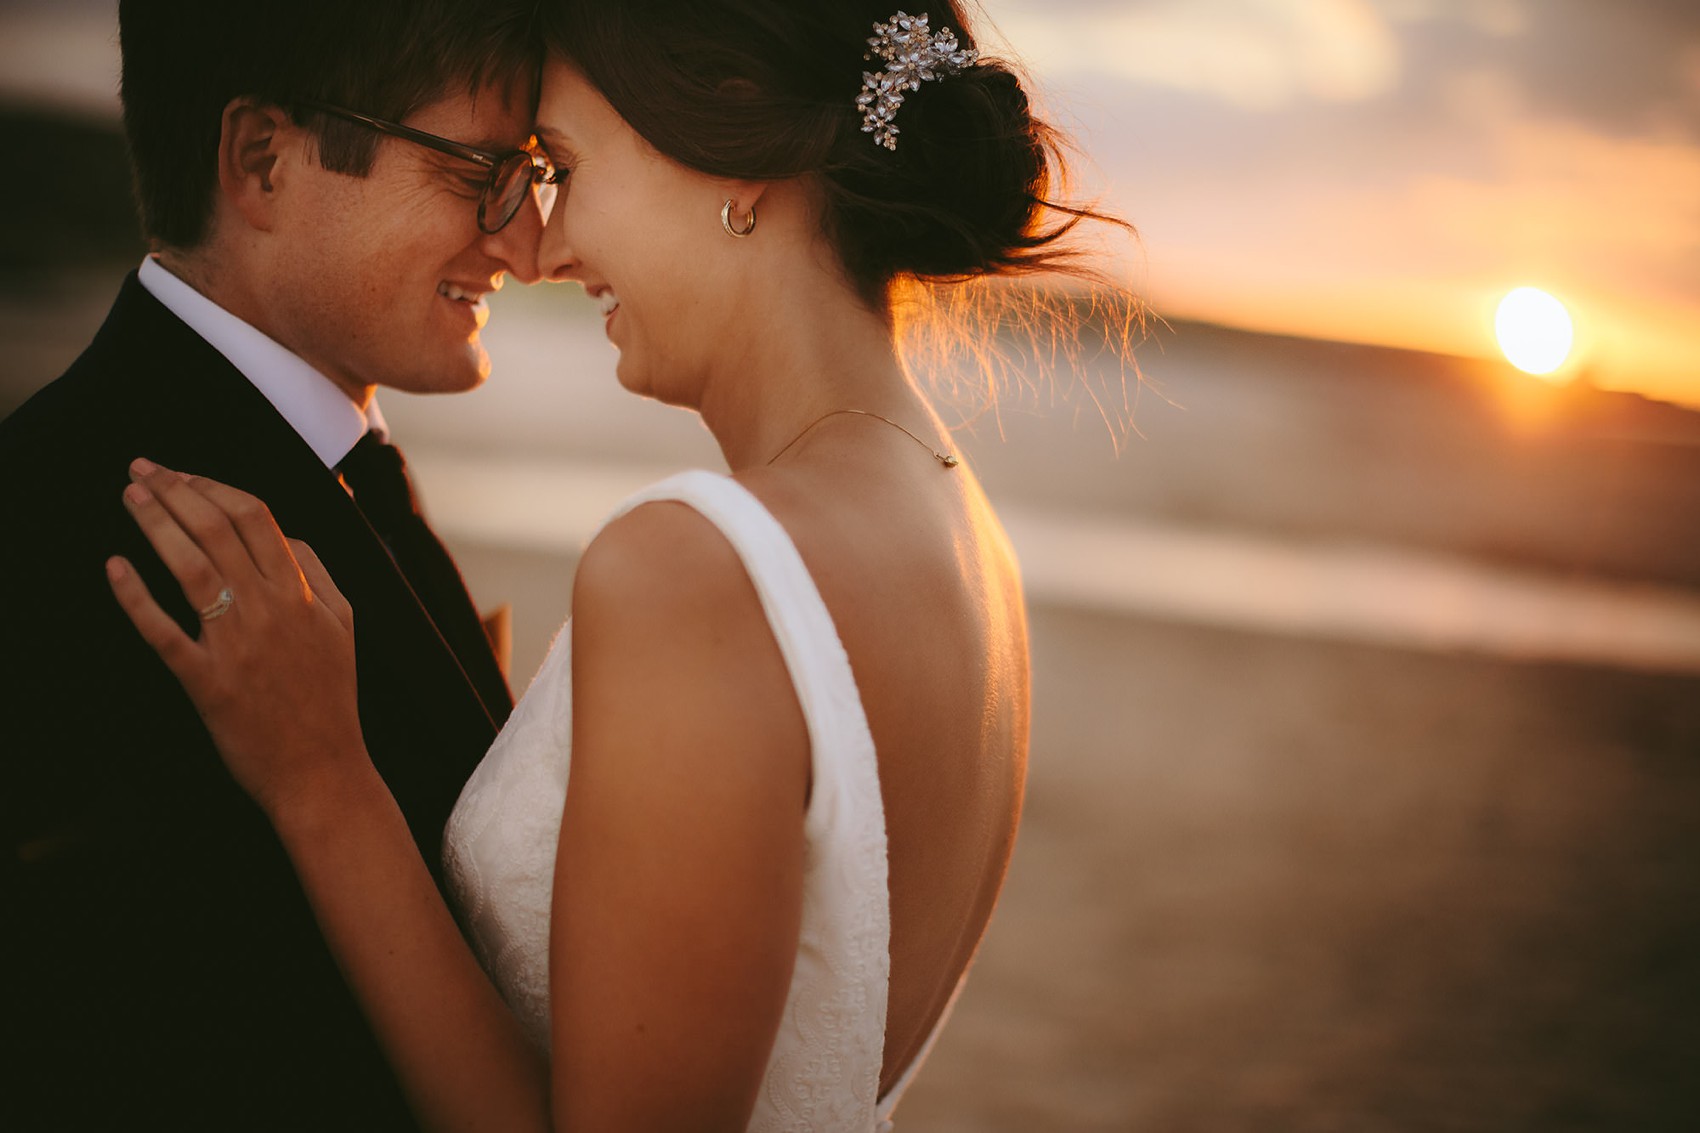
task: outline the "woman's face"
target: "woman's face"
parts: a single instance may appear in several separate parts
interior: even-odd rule
[[[545,67],[537,119],[537,135],[564,176],[541,242],[538,265],[547,278],[578,281],[603,307],[606,333],[620,353],[616,374],[625,388],[673,404],[696,406],[705,372],[733,345],[736,311],[736,243],[723,232],[718,215],[727,193],[723,184],[678,164],[651,149],[572,65],[553,59]]]

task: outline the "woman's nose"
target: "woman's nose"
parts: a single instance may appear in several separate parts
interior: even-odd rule
[[[573,271],[576,267],[576,257],[569,244],[565,230],[565,209],[554,209],[555,199],[552,193],[544,210],[545,223],[541,229],[537,255],[539,271],[544,278],[555,281],[571,278]],[[553,192],[556,186],[544,186]]]

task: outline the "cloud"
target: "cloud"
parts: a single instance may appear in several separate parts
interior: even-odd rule
[[[1573,119],[1620,136],[1675,132],[1700,142],[1700,83],[1695,80],[1696,54],[1700,49],[1700,4],[1662,0],[1538,0],[1483,0],[1478,4],[1415,0],[1374,0],[1394,29],[1404,53],[1406,84],[1399,97],[1403,106],[1418,111],[1443,91],[1455,74],[1491,68],[1504,74],[1523,95],[1531,112]]]
[[[1399,77],[1398,45],[1385,21],[1363,0],[1170,0],[1116,7],[1040,3],[1036,0],[1013,0],[997,6],[996,20],[1024,58],[1041,74],[1060,78],[1091,74],[1206,96],[1245,110],[1270,111],[1307,101],[1353,101],[1372,98],[1393,88]]]
[[[1561,274],[1576,287],[1605,288],[1651,300],[1700,299],[1700,149],[1672,139],[1615,137],[1590,130],[1571,120],[1523,117],[1483,123],[1495,138],[1499,167],[1490,178],[1468,178],[1440,173],[1414,178],[1407,197],[1409,213],[1440,241],[1428,254],[1456,266],[1516,266]]]
[[[1372,0],[1378,11],[1388,19],[1405,24],[1411,24],[1434,21],[1456,21],[1492,36],[1509,37],[1525,31],[1530,24],[1530,13],[1522,0],[1475,0],[1469,3],[1460,3],[1455,0]]]

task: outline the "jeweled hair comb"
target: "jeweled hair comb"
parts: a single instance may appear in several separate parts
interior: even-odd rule
[[[855,101],[863,115],[862,131],[872,133],[876,144],[895,151],[898,128],[893,119],[905,100],[906,92],[919,90],[921,83],[954,75],[978,61],[978,50],[961,48],[954,32],[946,26],[933,35],[929,29],[929,17],[925,13],[913,16],[899,10],[888,22],[875,22],[865,60],[882,59],[886,63],[882,72],[864,72],[864,84]]]

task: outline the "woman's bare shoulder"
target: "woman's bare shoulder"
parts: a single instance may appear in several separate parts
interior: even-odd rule
[[[590,611],[579,609],[581,603],[622,606],[636,603],[633,615],[647,611],[661,615],[694,605],[699,613],[711,613],[747,591],[754,598],[743,564],[725,535],[705,516],[684,502],[661,500],[644,503],[606,525],[586,547],[574,580],[574,617]]]
[[[584,552],[574,585],[573,620],[575,731],[620,736],[618,747],[657,745],[655,757],[690,760],[722,744],[693,742],[689,751],[666,756],[674,726],[694,734],[728,737],[747,760],[761,753],[807,777],[807,733],[786,664],[754,585],[735,549],[713,522],[683,502],[658,501],[641,505],[607,525]],[[718,755],[710,757],[701,769],[708,774]]]

